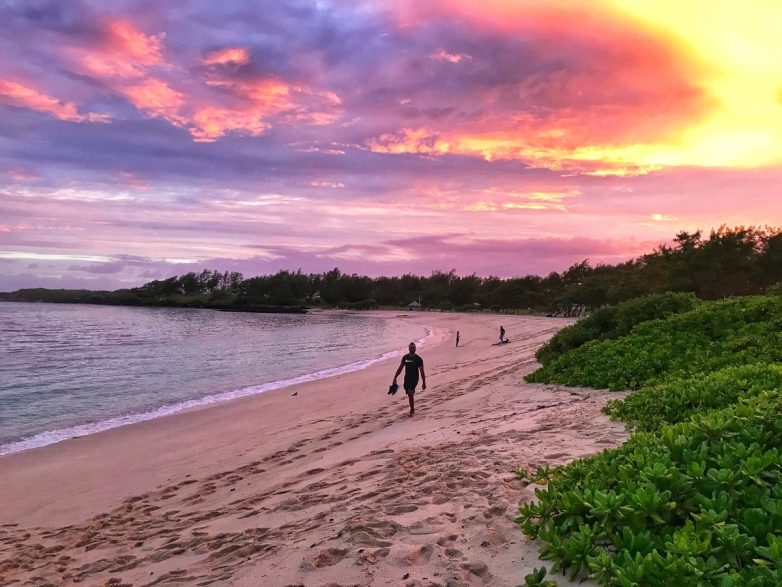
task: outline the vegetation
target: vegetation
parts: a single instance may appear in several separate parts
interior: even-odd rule
[[[615,339],[590,341],[549,361],[545,366],[526,378],[532,382],[553,382],[616,390],[633,389],[652,384],[673,376],[682,377],[704,375],[726,367],[762,362],[769,363],[782,360],[782,296],[748,296],[700,305],[689,312],[671,315],[668,319],[647,321],[636,326],[628,336]]]
[[[551,360],[568,351],[578,347],[591,340],[613,339],[629,334],[633,327],[642,322],[666,317],[671,314],[689,311],[699,303],[693,293],[670,293],[654,294],[637,298],[611,306],[601,308],[574,324],[561,330],[536,352],[536,357],[542,364],[546,364]]]
[[[555,561],[554,570],[569,569],[572,577],[587,571],[602,584],[622,587],[664,585],[779,586],[782,582],[782,480],[779,448],[782,431],[782,396],[778,393],[765,393],[720,411],[694,417],[691,421],[663,427],[658,434],[636,433],[624,446],[573,463],[553,473],[547,489],[538,489],[538,502],[523,505],[518,520],[527,535],[546,541],[540,557]]]
[[[705,237],[699,232],[678,234],[671,245],[663,245],[647,255],[616,265],[591,265],[585,260],[560,273],[553,272],[544,277],[533,275],[504,279],[437,271],[428,276],[407,275],[375,278],[343,273],[337,268],[318,274],[305,274],[300,271],[281,271],[275,274],[246,278],[241,273],[206,270],[149,282],[140,287],[109,292],[92,292],[80,290],[21,290],[0,295],[0,300],[37,301],[230,308],[234,309],[297,308],[304,306],[348,307],[364,302],[364,307],[373,307],[372,299],[380,306],[404,306],[418,298],[425,307],[445,310],[508,309],[551,311],[577,304],[594,309],[644,295],[668,292],[690,292],[701,299],[712,300],[731,295],[760,294],[778,290],[782,279],[782,229],[746,227],[730,228],[722,227]],[[620,329],[605,337],[621,335],[626,325],[620,322],[607,328]],[[558,352],[568,350],[570,344],[583,342],[576,337]],[[641,309],[625,311],[626,318]],[[601,320],[599,314],[592,322]]]
[[[572,577],[588,575],[607,586],[703,585],[772,587],[782,584],[782,364],[780,329],[782,325],[782,297],[759,296],[696,304],[691,310],[638,323],[625,335],[607,339],[597,328],[593,339],[555,356],[528,379],[615,388],[641,387],[625,399],[609,402],[605,411],[637,430],[623,446],[534,476],[548,480],[548,488],[536,490],[538,502],[523,505],[517,520],[526,534],[545,541],[540,557],[554,562],[554,571],[569,571]]]
[[[644,387],[622,400],[611,400],[603,410],[614,419],[623,421],[632,429],[642,431],[656,431],[664,424],[687,421],[696,413],[730,406],[742,398],[748,398],[769,390],[782,389],[782,365],[759,363],[721,369],[709,374],[686,378],[676,377],[663,383]]]
[[[305,274],[300,271],[281,271],[275,274],[246,278],[240,273],[207,270],[150,282],[140,287],[109,292],[105,291],[27,289],[0,295],[1,300],[205,307],[238,309],[297,308],[304,306],[348,307],[364,302],[363,307],[373,307],[372,299],[380,306],[403,306],[419,298],[427,308],[468,311],[482,308],[532,310],[550,312],[576,304],[595,309],[645,295],[669,292],[690,292],[700,299],[711,300],[733,295],[782,292],[782,229],[746,227],[730,228],[723,227],[704,238],[700,232],[677,234],[672,246],[662,245],[647,255],[616,265],[590,265],[586,260],[561,273],[553,272],[544,277],[533,275],[503,279],[496,277],[460,276],[454,271],[436,271],[428,276],[371,277],[345,274],[336,268],[324,273]],[[637,315],[645,317],[644,303],[656,312],[658,301],[638,301],[617,316],[596,312],[588,324],[559,338],[563,348],[549,347],[540,358],[545,361],[550,350],[555,355],[581,344],[591,335],[587,328],[597,328],[606,338],[621,336]],[[672,312],[687,309],[693,298],[667,297]]]

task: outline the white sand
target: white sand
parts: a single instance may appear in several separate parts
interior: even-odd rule
[[[567,321],[510,316],[425,313],[402,319],[435,327],[435,339],[419,350],[425,362],[429,388],[416,394],[416,415],[409,419],[406,396],[385,394],[398,359],[357,372],[146,422],[0,458],[0,585],[119,585],[179,584],[188,585],[518,585],[538,561],[536,544],[527,540],[513,522],[519,503],[528,500],[535,490],[514,477],[515,468],[558,464],[623,442],[624,428],[599,412],[610,393],[523,383],[522,376],[535,368],[534,351]],[[513,343],[492,347],[502,323]],[[461,347],[453,348],[453,331],[461,330]]]

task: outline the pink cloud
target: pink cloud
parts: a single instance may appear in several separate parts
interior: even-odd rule
[[[162,42],[164,35],[147,35],[135,28],[131,22],[120,20],[114,20],[108,24],[108,30],[110,34],[109,43],[115,48],[117,52],[133,58],[142,64],[147,65],[158,63],[162,60]]]
[[[458,54],[450,53],[441,48],[432,55],[432,58],[438,61],[443,61],[454,64],[459,63],[464,60],[470,58],[469,55],[457,53]]]
[[[30,86],[14,81],[6,79],[0,79],[0,102],[13,106],[23,107],[49,114],[58,119],[73,122],[107,122],[111,119],[108,114],[90,113],[83,114],[78,112],[78,108],[75,103],[62,101],[55,97],[43,93]]]
[[[319,125],[333,122],[340,114],[339,106],[341,102],[338,96],[331,92],[315,92],[305,84],[291,84],[277,78],[234,79],[213,74],[206,81],[208,86],[218,89],[234,99],[230,105],[218,105],[210,104],[196,107],[191,119],[191,133],[196,141],[210,142],[232,132],[254,136],[262,135],[270,126],[270,119],[274,118],[288,124],[302,123]]]
[[[110,20],[103,24],[103,39],[94,46],[74,46],[66,51],[79,71],[95,78],[112,91],[122,96],[146,116],[163,119],[176,126],[187,129],[195,142],[211,142],[230,134],[260,136],[274,123],[323,125],[334,121],[339,115],[340,98],[334,93],[329,91],[317,91],[302,83],[291,83],[277,77],[256,75],[248,78],[221,66],[230,65],[247,65],[250,61],[249,49],[242,47],[230,47],[208,53],[201,61],[207,67],[203,78],[182,77],[182,70],[173,67],[164,60],[164,34],[145,34],[127,20]],[[75,107],[68,104],[69,111],[75,116]]]
[[[163,64],[163,34],[148,35],[140,31],[128,20],[111,20],[103,24],[103,36],[95,46],[77,46],[67,49],[84,72],[99,78],[136,78],[144,76],[147,67]]]
[[[196,142],[212,142],[232,132],[252,136],[258,136],[262,134],[269,128],[269,124],[263,122],[263,118],[271,113],[267,108],[250,108],[240,111],[235,109],[212,106],[205,106],[196,110],[190,121],[191,125],[189,131]]]
[[[152,77],[146,77],[132,84],[118,86],[117,91],[122,94],[136,107],[154,117],[161,117],[177,125],[183,126],[188,124],[188,119],[180,113],[186,102],[183,94],[173,89],[165,81]]]
[[[374,152],[428,156],[463,155],[491,160],[520,160],[532,166],[564,171],[600,175],[638,175],[660,168],[655,162],[665,151],[665,145],[679,143],[687,131],[705,118],[718,104],[704,88],[711,71],[696,56],[664,33],[622,16],[604,4],[584,8],[576,2],[553,3],[447,0],[419,3],[402,0],[391,10],[403,30],[424,33],[432,22],[442,20],[457,21],[469,29],[505,41],[504,50],[518,53],[519,67],[510,69],[507,53],[497,59],[478,56],[464,64],[464,55],[440,49],[430,56],[450,68],[441,76],[453,76],[461,89],[439,96],[435,85],[411,99],[405,96],[404,106],[426,112],[431,92],[462,116],[431,117],[425,124],[404,124],[365,140]],[[485,85],[481,73],[497,69],[495,84]],[[520,38],[529,40],[529,45],[517,43]]]
[[[230,47],[211,52],[206,55],[202,61],[204,65],[210,66],[219,65],[243,65],[249,63],[250,59],[249,49],[242,47]]]

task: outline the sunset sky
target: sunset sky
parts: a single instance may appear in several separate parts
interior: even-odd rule
[[[246,2],[187,1],[0,0],[0,248],[0,291],[28,287],[119,288],[206,267],[252,275],[286,269],[318,272],[334,268],[373,275],[455,269],[463,274],[511,276],[562,270],[577,261],[616,262],[646,252],[681,230],[745,224],[782,226],[782,4],[777,0],[598,0],[334,0]]]

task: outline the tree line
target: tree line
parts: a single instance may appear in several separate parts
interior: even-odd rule
[[[374,277],[344,273],[338,268],[322,273],[283,270],[274,274],[245,278],[241,273],[205,270],[153,281],[139,287],[111,292],[91,292],[67,290],[20,290],[11,294],[0,294],[0,299],[38,299],[44,301],[77,301],[94,303],[271,309],[311,306],[367,308],[382,306],[404,306],[416,299],[425,307],[447,310],[494,309],[528,309],[548,311],[576,304],[594,308],[648,294],[668,291],[693,293],[700,298],[710,300],[733,296],[765,293],[782,281],[782,229],[767,227],[722,227],[706,235],[700,231],[678,233],[671,244],[660,245],[652,252],[619,264],[590,264],[586,259],[562,272],[552,272],[545,276],[531,275],[508,278],[457,275],[455,271],[435,271],[427,276],[412,275]]]

